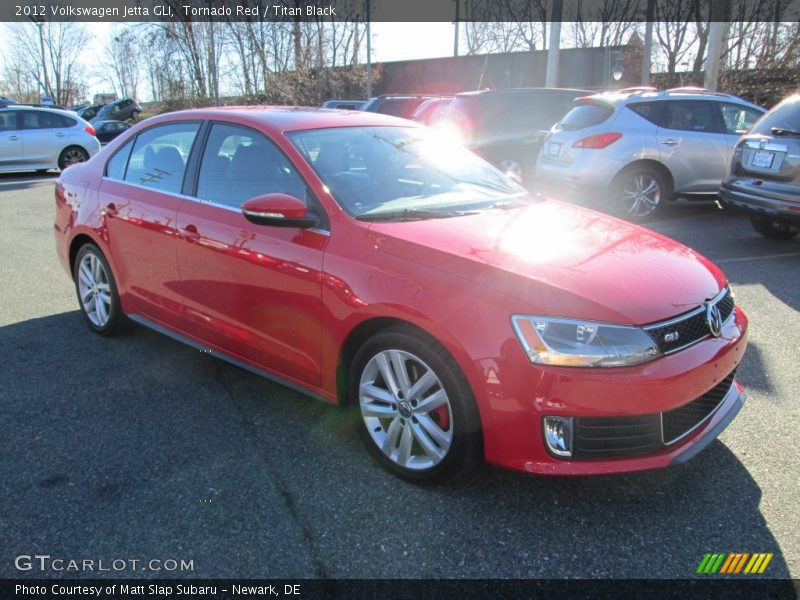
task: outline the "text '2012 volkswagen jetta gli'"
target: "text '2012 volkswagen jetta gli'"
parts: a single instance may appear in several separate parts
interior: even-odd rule
[[[89,328],[102,335],[116,334],[131,319],[241,366],[328,401],[360,408],[359,429],[372,453],[390,471],[414,482],[452,479],[480,459],[534,474],[593,474],[650,469],[683,462],[707,446],[734,417],[745,398],[733,375],[745,351],[747,322],[718,267],[686,247],[651,231],[586,209],[532,196],[483,160],[410,122],[379,114],[280,108],[186,110],[146,120],[121,135],[89,162],[63,172],[57,184],[55,236],[61,261],[75,283],[79,303]]]

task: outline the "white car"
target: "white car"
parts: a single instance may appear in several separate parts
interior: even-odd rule
[[[72,164],[84,162],[100,150],[100,143],[96,137],[94,128],[75,114],[69,111],[21,105],[9,105],[0,108],[0,172],[35,170],[42,171],[58,168],[62,170]]]

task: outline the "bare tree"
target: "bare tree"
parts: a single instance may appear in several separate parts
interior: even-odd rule
[[[86,92],[85,75],[80,60],[81,53],[92,37],[81,23],[64,23],[39,22],[41,23],[16,23],[6,25],[9,42],[9,51],[6,61],[6,71],[27,88],[37,87],[43,95],[52,97],[56,104],[70,105]]]
[[[111,83],[117,96],[138,98],[141,69],[140,61],[141,49],[143,42],[134,27],[128,26],[121,31],[117,31],[110,40],[106,48],[106,69]]]

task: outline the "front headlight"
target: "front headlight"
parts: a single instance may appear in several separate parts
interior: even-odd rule
[[[637,327],[560,318],[519,315],[513,315],[512,322],[517,336],[532,363],[560,366],[581,367],[609,367],[633,365],[645,362],[658,356],[659,352],[655,342],[641,329]]]

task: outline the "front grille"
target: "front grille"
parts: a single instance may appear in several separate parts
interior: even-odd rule
[[[683,315],[665,322],[643,327],[657,344],[659,350],[664,354],[676,351],[700,341],[710,335],[706,315],[705,304]],[[719,309],[723,322],[727,321],[734,311],[734,302],[730,289],[726,288],[723,295],[715,302]]]
[[[696,427],[712,414],[722,401],[732,386],[735,374],[735,370],[716,386],[695,400],[678,408],[662,413],[663,440],[665,444],[672,444]]]
[[[698,398],[680,407],[667,412],[644,415],[620,417],[579,417],[575,419],[573,437],[573,452],[572,459],[597,459],[617,457],[629,457],[651,453],[662,449],[666,446],[675,442],[693,430],[710,416],[719,406],[733,384],[735,370],[713,388]]]
[[[587,459],[620,456],[628,456],[647,453],[658,450],[661,446],[660,420],[658,413],[644,416],[597,418],[576,418],[575,440],[573,457]]]

